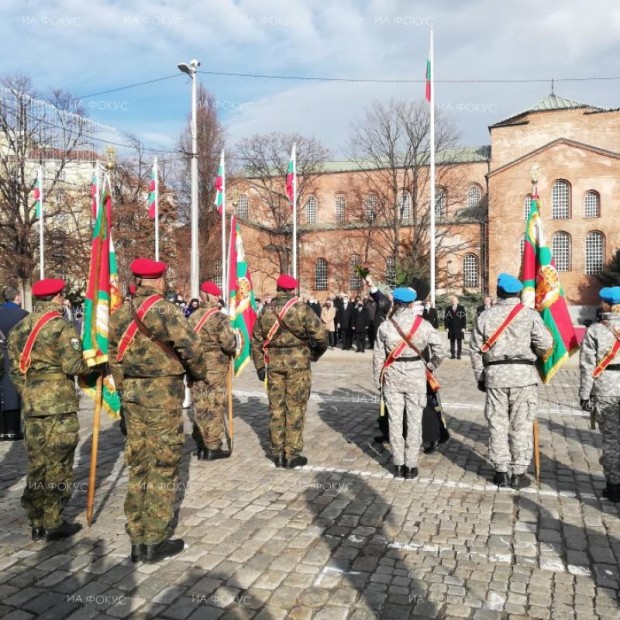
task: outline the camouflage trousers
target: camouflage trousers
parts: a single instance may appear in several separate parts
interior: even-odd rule
[[[228,395],[226,383],[227,373],[215,372],[208,372],[206,382],[197,382],[191,390],[194,407],[194,419],[199,433],[198,437],[194,436],[199,446],[201,441],[204,446],[210,450],[219,449],[225,432],[224,420],[227,413]]]
[[[184,385],[182,377],[162,377],[155,379],[137,379],[125,378],[123,384],[123,407],[127,430],[125,445],[125,462],[129,468],[129,477],[124,507],[127,520],[126,529],[133,544],[156,544],[169,536],[168,528],[172,519],[178,484],[178,475],[184,439],[182,415],[182,403],[184,395]]]
[[[272,456],[278,456],[283,453],[287,459],[293,458],[301,453],[303,449],[303,434],[305,414],[311,386],[311,370],[309,369],[273,370],[269,369],[267,377],[267,387],[270,409],[270,420],[269,425]]]
[[[27,455],[27,482],[21,502],[28,515],[31,526],[42,526],[49,530],[58,527],[62,521],[62,511],[70,498],[73,478],[73,465],[75,449],[77,445],[79,425],[77,413],[68,413],[45,416],[33,416],[25,418],[24,438]]]
[[[497,471],[511,473],[516,475],[525,474],[531,462],[533,445],[532,437],[533,427],[538,402],[537,389],[536,384],[522,387],[502,388],[487,388],[486,395],[485,414],[489,427],[489,459]]]
[[[389,436],[394,465],[412,467],[417,467],[420,446],[422,442],[421,437],[423,412],[427,399],[426,393],[404,393],[385,390],[384,399],[388,409],[389,425]],[[407,437],[403,438],[403,421],[405,414],[407,423]]]
[[[602,454],[600,461],[603,468],[606,480],[610,484],[620,484],[620,398],[617,396],[595,396],[593,399],[602,440]]]

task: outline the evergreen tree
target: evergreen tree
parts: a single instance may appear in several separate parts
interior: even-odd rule
[[[608,263],[604,267],[602,272],[597,276],[602,285],[607,287],[620,286],[620,249],[618,249]]]

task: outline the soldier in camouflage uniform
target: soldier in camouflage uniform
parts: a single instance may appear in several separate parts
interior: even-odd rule
[[[416,298],[416,292],[410,288],[398,288],[393,291],[394,312],[392,319],[409,339],[417,350],[406,344],[402,336],[390,320],[385,320],[379,328],[373,353],[373,376],[376,387],[383,390],[383,395],[388,409],[389,421],[389,435],[394,464],[394,477],[412,479],[418,476],[418,458],[421,442],[421,429],[423,412],[427,399],[426,369],[433,371],[439,366],[445,357],[445,352],[439,334],[428,321],[418,317],[412,305]],[[403,439],[403,422],[405,413],[407,417],[407,437]],[[428,363],[424,362],[420,355],[428,346]],[[391,354],[401,343],[405,345],[400,354]],[[419,324],[412,336],[408,336],[417,318]]]
[[[201,285],[202,307],[190,315],[189,323],[193,330],[197,332],[200,338],[207,367],[206,381],[194,384],[192,391],[195,422],[193,436],[197,443],[197,459],[213,460],[230,457],[230,452],[221,449],[221,443],[225,433],[224,420],[227,411],[228,395],[226,381],[231,359],[236,349],[236,338],[229,319],[220,309],[219,302],[222,292],[214,282],[208,281]]]
[[[193,380],[205,380],[206,368],[199,338],[191,328],[180,310],[162,297],[165,290],[164,274],[167,268],[165,263],[139,258],[131,264],[137,287],[132,302],[125,304],[112,315],[110,321],[110,360],[115,381],[122,391],[122,405],[126,424],[125,461],[130,469],[125,508],[127,520],[126,528],[131,541],[131,560],[153,562],[180,553],[184,547],[183,539],[168,539],[168,530],[173,514],[179,468],[184,440],[182,410],[184,391],[184,375],[187,371]],[[143,330],[134,318],[140,316]]]
[[[63,297],[64,281],[59,279],[46,279],[35,283],[31,290],[36,299],[33,312],[14,327],[10,334],[8,344],[11,379],[22,397],[22,410],[25,420],[25,443],[27,455],[27,482],[21,502],[28,515],[33,540],[56,540],[69,537],[81,529],[81,524],[65,522],[62,518],[62,512],[71,495],[73,459],[78,440],[78,402],[73,375],[88,375],[91,371],[83,359],[81,342],[73,324],[63,318]],[[32,331],[41,327],[28,353],[27,343]]]
[[[253,361],[260,381],[267,377],[267,388],[270,406],[270,421],[271,455],[277,467],[295,468],[306,464],[308,459],[302,455],[304,418],[311,387],[311,377],[310,362],[318,360],[328,347],[329,334],[314,311],[293,295],[299,283],[289,275],[280,275],[277,281],[277,293],[269,305],[264,307],[257,318],[252,336],[251,351]],[[273,335],[266,347],[267,365],[263,348],[271,331]],[[272,328],[278,323],[279,327],[273,333]],[[288,309],[284,314],[284,307],[288,304]]]
[[[471,335],[470,348],[471,362],[479,389],[486,392],[485,414],[490,428],[489,449],[489,458],[496,470],[493,482],[499,486],[510,486],[516,490],[529,485],[526,473],[532,458],[532,430],[538,403],[537,391],[538,375],[535,365],[537,356],[544,357],[553,346],[553,338],[537,312],[520,304],[519,293],[523,287],[519,280],[507,274],[499,274],[497,286],[498,303],[479,315]],[[520,308],[494,343],[490,340],[507,320],[511,312],[517,311],[516,306]]]
[[[588,329],[582,344],[580,359],[580,399],[582,408],[588,412],[594,404],[602,439],[602,455],[601,460],[607,484],[602,494],[613,502],[620,502],[620,313],[620,286],[603,288],[599,293],[603,303],[602,322],[591,325]],[[604,369],[601,367],[595,370],[603,360]]]

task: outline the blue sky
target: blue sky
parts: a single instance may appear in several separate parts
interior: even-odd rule
[[[440,3],[397,0],[175,0],[92,0],[3,0],[0,36],[5,52],[0,59],[0,75],[28,74],[39,91],[62,87],[78,97],[173,74],[171,79],[118,92],[93,96],[82,100],[91,118],[138,135],[150,146],[172,148],[186,120],[190,103],[190,78],[177,72],[177,64],[197,57],[204,71],[284,75],[423,80],[428,47],[428,28],[432,24],[435,34],[435,67],[437,80],[497,80],[620,76],[620,4],[615,0],[592,0],[585,2],[514,0],[445,0]],[[214,94],[227,130],[229,148],[241,137],[269,131],[295,131],[320,139],[338,159],[344,155],[351,121],[360,117],[373,99],[424,96],[424,84],[391,84],[251,79],[200,74],[199,81]],[[466,145],[489,143],[487,126],[532,105],[550,93],[550,81],[539,83],[437,83],[436,105],[454,118]],[[556,82],[556,94],[603,107],[620,107],[617,81]]]

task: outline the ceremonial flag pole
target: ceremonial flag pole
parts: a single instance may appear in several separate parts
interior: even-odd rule
[[[228,305],[227,259],[226,242],[226,224],[225,201],[225,153],[222,149],[218,171],[215,184],[216,191],[215,204],[221,217],[221,248],[222,278],[222,293],[224,301]]]
[[[148,210],[148,217],[154,219],[155,231],[155,260],[159,262],[159,229],[158,186],[158,175],[157,156],[154,160],[151,178],[149,185]]]
[[[44,205],[43,182],[43,166],[40,164],[38,171],[35,188],[34,187],[35,207],[35,214],[39,219],[39,224],[40,262],[40,279],[44,279]]]
[[[435,113],[434,90],[434,69],[433,46],[433,29],[430,27],[430,38],[429,55],[426,68],[426,99],[429,104],[430,122],[430,137],[429,135],[430,160],[430,265],[431,306],[435,307],[436,287],[436,261],[435,257],[436,247],[435,198],[436,185],[435,180]]]
[[[293,144],[291,153],[291,157],[287,171],[286,188],[287,192],[293,211],[292,215],[293,221],[292,246],[292,274],[295,279],[297,279],[297,195],[296,160],[296,144]]]

